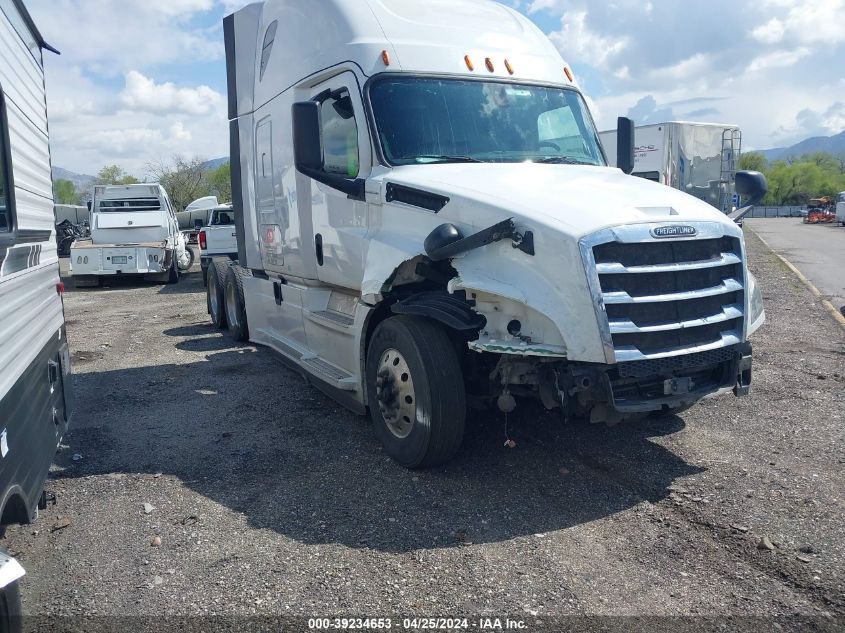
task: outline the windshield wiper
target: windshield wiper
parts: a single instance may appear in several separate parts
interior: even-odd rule
[[[418,155],[410,157],[401,157],[402,160],[407,160],[428,159],[433,161],[446,162],[453,162],[482,163],[483,161],[469,156],[461,155]]]
[[[547,156],[532,160],[536,163],[548,163],[552,164],[557,163],[561,164],[582,165],[592,165],[592,163],[582,161],[564,156]]]

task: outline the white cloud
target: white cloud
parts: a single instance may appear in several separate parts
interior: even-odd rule
[[[40,30],[51,44],[73,59],[73,63],[105,76],[118,76],[127,67],[145,69],[166,63],[188,60],[198,61],[224,59],[223,39],[218,32],[208,32],[190,25],[191,19],[215,6],[215,0],[145,0],[141,2],[130,2],[107,0],[32,0],[28,5]]]
[[[767,44],[779,43],[783,38],[785,32],[785,28],[782,22],[778,18],[774,18],[752,30],[752,37],[761,42]]]
[[[767,69],[785,67],[794,65],[801,59],[810,55],[810,49],[804,47],[792,50],[776,50],[754,58],[748,67],[749,72],[754,72]]]
[[[608,61],[625,49],[628,44],[628,37],[624,36],[611,38],[605,37],[589,28],[586,22],[587,14],[586,9],[581,11],[567,11],[561,21],[561,30],[550,35],[551,41],[564,53],[564,57],[579,62],[587,63],[594,67],[603,69],[609,66]]]
[[[209,114],[224,104],[224,99],[221,94],[207,86],[203,85],[193,88],[179,88],[169,82],[159,84],[137,71],[133,70],[126,74],[125,83],[125,88],[120,95],[121,102],[127,107],[134,110],[163,114],[172,113],[182,113],[201,116]]]

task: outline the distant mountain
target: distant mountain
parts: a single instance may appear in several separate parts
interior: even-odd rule
[[[60,179],[69,180],[73,182],[78,190],[84,190],[90,187],[95,177],[88,175],[75,173],[61,167],[53,166],[52,171],[52,178],[54,182]]]
[[[211,170],[219,168],[222,165],[230,162],[230,158],[227,156],[206,161],[202,165],[205,170]]]
[[[774,160],[785,159],[791,157],[795,157],[814,152],[828,152],[835,155],[845,155],[845,131],[835,135],[826,137],[812,137],[801,141],[789,147],[781,148],[776,148],[760,151],[769,161]]]

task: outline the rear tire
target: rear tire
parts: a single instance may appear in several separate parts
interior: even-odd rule
[[[423,318],[402,316],[387,319],[378,325],[368,348],[366,378],[369,405],[376,435],[389,455],[400,464],[408,468],[430,467],[450,460],[457,452],[463,440],[466,412],[464,381],[456,348],[443,328]]]
[[[227,272],[225,282],[225,297],[226,319],[229,331],[236,341],[249,341],[249,333],[243,285],[243,273],[239,267],[232,265]]]
[[[228,265],[220,262],[212,262],[209,266],[207,276],[207,306],[212,322],[217,328],[222,329],[226,328],[225,303],[224,286],[227,273]]]
[[[195,262],[195,255],[192,249],[186,245],[185,248],[185,253],[188,259],[181,265],[179,265],[179,270],[183,272],[189,271],[193,266]]]

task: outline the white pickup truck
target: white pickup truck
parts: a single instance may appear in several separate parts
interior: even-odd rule
[[[207,284],[207,272],[213,257],[223,257],[236,261],[238,251],[233,207],[230,203],[213,208],[210,213],[207,225],[201,228],[198,237],[203,283]]]
[[[76,285],[99,285],[104,277],[128,275],[144,275],[159,282],[176,283],[179,278],[179,271],[189,266],[190,254],[178,226],[175,214],[165,189],[157,182],[122,186],[95,186],[91,210],[91,235],[89,239],[75,241],[71,248],[70,269]]]

